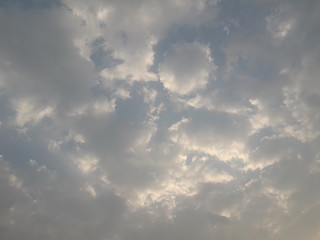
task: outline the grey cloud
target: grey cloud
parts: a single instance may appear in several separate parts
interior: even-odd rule
[[[7,211],[2,214],[3,218],[0,225],[4,228],[3,235],[4,239],[10,239],[14,238],[19,239],[23,237],[38,239],[45,237],[56,239],[57,238],[73,238],[86,239],[89,237],[97,238],[108,235],[113,236],[112,231],[116,229],[126,208],[125,201],[114,195],[111,190],[106,189],[93,200],[91,194],[82,189],[83,179],[79,178],[62,181],[63,178],[59,179],[59,174],[51,171],[44,166],[39,165],[36,161],[30,160],[28,165],[24,165],[23,169],[12,168],[4,159],[1,163],[5,172],[0,175],[4,176],[2,190],[8,200],[2,199],[2,210],[4,207]],[[108,202],[108,207],[104,204]],[[9,204],[4,205],[5,201]],[[104,210],[101,209],[102,205]]]
[[[94,84],[95,77],[92,71],[92,66],[80,57],[73,43],[76,31],[74,27],[78,20],[73,18],[66,9],[53,9],[52,11],[46,12],[39,10],[21,11],[17,10],[1,11],[1,39],[2,71],[5,75],[4,80],[3,87],[19,100],[25,101],[30,99],[38,102],[33,103],[36,108],[45,105],[59,105],[57,110],[62,110],[66,108],[72,109],[73,105],[78,104],[89,100],[90,92],[89,87]]]
[[[4,1],[0,5],[0,227],[2,239],[186,239],[257,239],[274,240],[299,239],[316,240],[319,236],[319,194],[317,190],[320,182],[319,123],[319,34],[317,30],[319,19],[319,4],[315,1],[263,1],[259,0],[225,1],[190,0],[186,1],[77,1],[67,0],[62,2],[44,1]]]

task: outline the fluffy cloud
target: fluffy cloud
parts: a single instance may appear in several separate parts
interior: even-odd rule
[[[174,46],[172,52],[167,55],[163,63],[160,66],[159,73],[160,79],[168,90],[181,95],[192,93],[194,91],[205,87],[208,81],[210,74],[213,69],[211,56],[209,48],[198,43],[186,44],[188,43],[182,43]]]
[[[230,160],[234,158],[241,158],[245,157],[244,145],[248,134],[249,126],[245,118],[231,114],[220,112],[205,113],[198,111],[199,112],[194,112],[191,118],[185,118],[171,126],[170,129],[172,133],[171,140],[176,143],[180,144],[188,150],[197,151],[216,156],[222,160]]]

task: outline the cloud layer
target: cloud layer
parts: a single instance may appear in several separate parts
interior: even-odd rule
[[[318,79],[320,59],[320,35],[318,29],[320,5],[317,1],[275,1],[147,0],[39,1],[14,1],[0,2],[0,239],[90,239],[94,240],[207,239],[317,240],[320,236],[320,194],[317,189],[320,183],[320,83]]]

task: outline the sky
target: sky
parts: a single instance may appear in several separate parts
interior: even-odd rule
[[[316,240],[320,239],[320,33],[320,0],[89,0],[0,0],[0,239],[5,240],[74,240],[252,240]]]

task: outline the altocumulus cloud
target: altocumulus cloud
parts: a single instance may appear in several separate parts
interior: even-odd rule
[[[0,4],[0,238],[4,240],[14,239],[145,240],[181,239],[185,240],[206,239],[316,240],[320,238],[320,111],[320,35],[318,28],[320,17],[320,2],[311,0],[304,1],[210,0],[91,0],[46,0],[42,1],[2,0]]]

